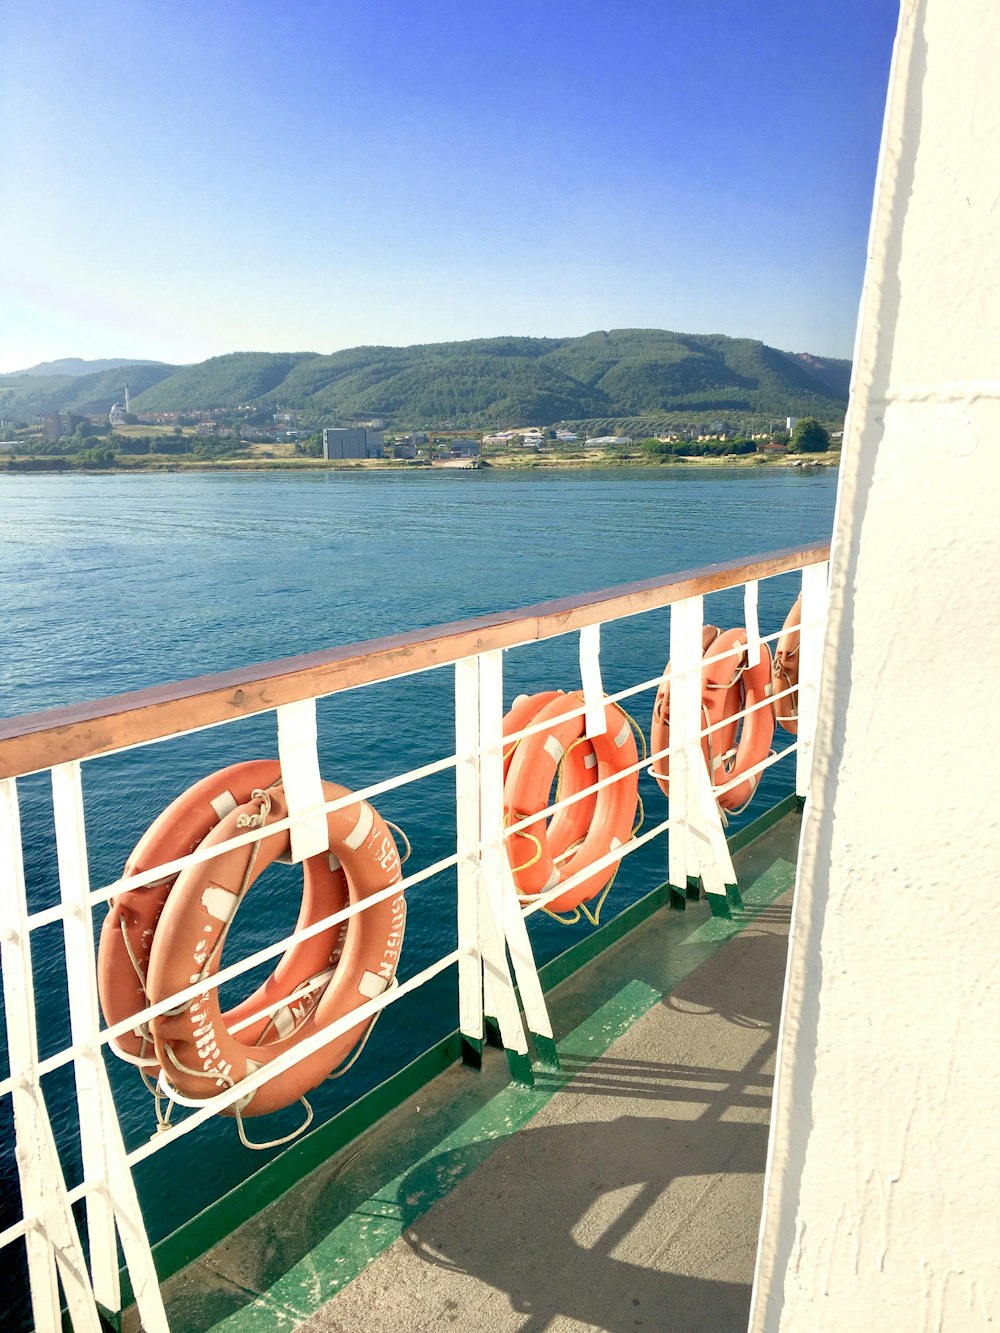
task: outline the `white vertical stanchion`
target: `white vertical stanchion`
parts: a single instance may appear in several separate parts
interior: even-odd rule
[[[479,790],[479,667],[478,658],[459,659],[455,664],[456,808],[457,900],[458,946],[466,952],[458,962],[459,1016],[463,1062],[477,1068],[481,1066],[484,1037],[484,985],[479,923],[480,877],[479,845],[481,824]]]
[[[671,823],[668,840],[669,880],[673,905],[681,908],[686,905],[688,875],[698,873],[696,860],[689,849],[690,821],[690,786],[688,775],[692,744],[696,745],[701,713],[701,681],[703,598],[698,596],[672,604],[670,611],[669,666],[670,670],[669,721],[669,808]]]
[[[796,760],[796,794],[802,798],[807,796],[817,718],[819,682],[827,613],[828,583],[828,561],[802,568],[802,600],[800,620],[797,751]]]
[[[747,660],[749,665],[754,665],[760,660],[760,641],[758,608],[759,596],[759,584],[757,580],[750,580],[744,586],[744,622],[747,634]]]
[[[605,734],[607,727],[607,717],[600,663],[600,624],[582,627],[579,634],[579,646],[580,666],[585,708],[585,733],[587,738]]]
[[[480,656],[480,741],[483,757],[480,772],[483,777],[483,809],[490,801],[495,811],[499,802],[500,854],[492,863],[499,871],[496,884],[496,900],[500,910],[499,925],[509,952],[527,1023],[537,1055],[543,1064],[559,1068],[556,1044],[528,933],[503,839],[504,774],[503,769],[503,659],[498,651]],[[605,712],[601,692],[601,718]]]
[[[738,890],[734,867],[717,801],[699,748],[697,759],[688,768],[689,798],[689,846],[698,869],[694,872],[700,875],[713,915],[730,916],[729,907],[743,905]]]
[[[670,620],[670,674],[669,729],[670,734],[669,791],[671,825],[669,837],[669,881],[673,906],[684,907],[689,879],[700,877],[713,915],[729,918],[731,904],[740,905],[734,870],[717,802],[705,766],[701,743],[702,715],[703,597],[697,596],[672,604]]]
[[[496,1008],[496,1016],[512,1075],[516,1081],[530,1085],[533,1081],[526,1037],[507,960],[502,899],[505,855],[503,819],[503,687],[501,650],[493,650],[479,655],[481,868],[480,929],[487,990]]]
[[[541,1063],[551,1068],[559,1068],[559,1062],[552,1028],[531,946],[525,919],[522,913],[512,872],[505,853],[502,863],[501,901],[502,923],[527,1024],[538,1057]]]
[[[147,1333],[167,1333],[168,1325],[151,1252],[102,1055],[89,875],[80,764],[73,762],[52,768],[52,786],[61,898],[65,907],[64,932],[72,1044],[79,1050],[74,1062],[84,1178],[102,1181],[103,1189],[86,1196],[87,1229],[94,1294],[99,1304],[114,1314],[121,1308],[116,1223],[142,1324]]]
[[[328,819],[321,809],[324,799],[317,747],[317,719],[315,698],[277,706],[278,746],[283,788],[288,807],[289,818],[293,820],[290,830],[291,861],[295,864],[329,849]]]
[[[100,1321],[75,1221],[66,1197],[65,1181],[42,1092],[39,1073],[33,978],[16,785],[12,778],[0,782],[0,963],[5,1008],[15,1134],[15,1151],[26,1231],[25,1239],[30,1294],[35,1328],[39,1333],[59,1333],[62,1327],[59,1287],[61,1281],[74,1331],[100,1333]]]

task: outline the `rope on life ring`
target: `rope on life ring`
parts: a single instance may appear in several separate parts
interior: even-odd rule
[[[637,746],[629,718],[612,703],[605,704],[606,732],[602,735],[586,738],[584,715],[564,718],[566,710],[583,703],[583,694],[558,692],[517,701],[506,725],[506,735],[533,724],[546,724],[543,729],[515,743],[510,754],[504,785],[504,822],[508,827],[538,815],[550,805],[554,785],[559,798],[580,797],[552,813],[551,818],[539,817],[519,831],[507,835],[507,853],[519,898],[528,901],[583,873],[583,880],[546,905],[549,912],[571,911],[600,894],[614,877],[616,866],[603,867],[587,877],[586,869],[631,839],[638,800]],[[618,774],[618,779],[599,788],[595,785]]]
[[[773,665],[773,691],[775,696],[773,704],[776,721],[784,730],[797,735],[798,723],[798,697],[801,598],[801,593],[788,613],[777,642]],[[791,695],[784,692],[793,689]]]
[[[208,1100],[393,986],[405,925],[405,895],[386,892],[401,878],[400,857],[387,824],[367,802],[356,801],[327,815],[331,849],[303,862],[303,893],[295,932],[312,926],[346,906],[385,893],[367,910],[289,946],[263,984],[234,1008],[222,1014],[218,988],[207,989],[128,1035],[119,1052],[149,1077],[159,1071],[159,1086],[182,1102]],[[216,974],[232,919],[262,872],[291,849],[288,829],[196,864],[149,890],[133,890],[114,900],[101,939],[98,963],[102,1007],[110,1025]],[[242,830],[282,821],[288,814],[277,762],[262,761],[213,774],[172,804],[140,842],[128,865],[164,863],[149,851],[189,843],[195,833],[175,822],[223,785],[233,798],[253,776],[273,777],[271,786],[257,787],[222,815],[197,845],[210,847],[230,840]],[[355,1059],[374,1022],[366,1019],[223,1111],[239,1120],[288,1107]],[[328,804],[352,795],[346,788],[323,782],[324,799]]]

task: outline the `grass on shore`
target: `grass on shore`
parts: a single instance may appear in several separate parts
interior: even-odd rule
[[[444,470],[406,460],[327,460],[259,450],[236,458],[208,459],[173,454],[120,456],[114,465],[98,464],[70,455],[0,456],[0,471],[23,473],[65,473],[80,472],[113,474],[157,472],[244,471],[404,471],[427,474]],[[711,468],[802,467],[835,467],[839,465],[840,451],[806,455],[737,455],[652,458],[639,454],[607,454],[600,450],[581,454],[516,454],[512,452],[487,457],[483,461],[484,468],[501,471],[606,469],[651,471],[683,467]]]

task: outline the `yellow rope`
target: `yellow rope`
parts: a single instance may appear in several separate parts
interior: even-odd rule
[[[639,817],[637,823],[633,826],[630,837],[634,837],[642,826],[644,822],[645,818],[644,804],[641,795],[637,791],[637,804]]]
[[[645,735],[638,721],[625,709],[620,704],[616,704],[615,707],[623,714],[634,730],[641,744],[641,758],[644,762],[648,755],[648,752]]]
[[[599,898],[595,910],[591,911],[586,903],[580,903],[580,909],[593,928],[600,924],[600,915],[605,902],[618,874],[620,863],[616,867]]]
[[[541,858],[542,854],[542,844],[540,839],[525,830],[521,830],[518,834],[509,836],[517,836],[524,837],[535,843],[537,849],[533,858],[523,865],[516,867],[511,867],[512,873],[515,875],[535,865]],[[504,819],[504,823],[507,823],[508,816],[505,811]]]
[[[602,909],[620,868],[620,864],[615,869],[600,895],[596,908],[591,911],[586,902],[582,902],[572,909],[572,915],[562,916],[558,912],[547,906],[541,909],[544,913],[559,924],[569,926],[578,924],[582,916],[594,927],[599,926]]]
[[[389,820],[385,820],[387,827],[397,832],[403,840],[406,846],[406,852],[401,858],[400,865],[405,864],[412,852],[412,846],[405,832],[400,826]]]
[[[560,916],[556,911],[545,905],[541,910],[548,916],[559,924],[569,926],[576,924],[580,921],[581,917],[579,908],[573,909],[573,915],[569,917]]]

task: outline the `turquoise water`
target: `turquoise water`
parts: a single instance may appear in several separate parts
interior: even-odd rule
[[[0,714],[12,715],[576,593],[829,537],[837,476],[828,470],[671,468],[656,472],[269,474],[4,477],[0,485],[0,553],[4,591],[0,661]],[[92,883],[114,880],[137,837],[165,804],[198,777],[227,763],[277,752],[273,715],[86,764],[84,774]],[[356,788],[453,751],[452,672],[443,670],[337,697],[320,704],[321,762],[326,778]],[[149,1231],[158,1239],[272,1156],[244,1151],[228,1121],[209,1126],[138,1169]],[[356,1069],[312,1098],[318,1120],[330,1115],[457,1024],[453,976],[447,975],[418,996],[387,1011]],[[446,775],[380,798],[379,810],[404,827],[415,849],[409,871],[454,851],[453,778]],[[655,675],[666,657],[666,611],[608,626],[602,632],[604,683],[610,692]],[[453,880],[443,876],[413,891],[401,976],[406,977],[455,944]],[[267,943],[292,926],[297,908],[295,871],[278,867],[258,883],[236,923],[230,958]],[[35,776],[20,783],[30,906],[36,909],[58,898],[47,781]],[[66,1001],[60,927],[39,930],[33,946],[42,1056],[66,1044]],[[506,695],[579,686],[576,639],[572,637],[505,654]],[[666,849],[660,841],[626,861],[608,903],[610,915],[665,878]],[[134,1073],[111,1057],[109,1064],[129,1146],[140,1144],[153,1129],[152,1108]],[[78,1171],[70,1128],[72,1078],[62,1070],[45,1080],[46,1096],[71,1176]],[[761,631],[776,631],[795,595],[795,575],[761,586]],[[563,928],[536,914],[530,929],[540,961],[560,951],[588,927]],[[766,775],[751,817],[790,788],[790,763]],[[724,627],[742,622],[739,593],[710,598],[706,615]],[[651,821],[663,819],[666,807],[651,778],[640,787]],[[651,696],[640,696],[632,710],[647,733]],[[0,1164],[8,1195],[17,1188],[9,1151]],[[9,1101],[4,1101],[0,1126],[9,1145]],[[260,1137],[274,1137],[283,1128],[262,1121]]]

